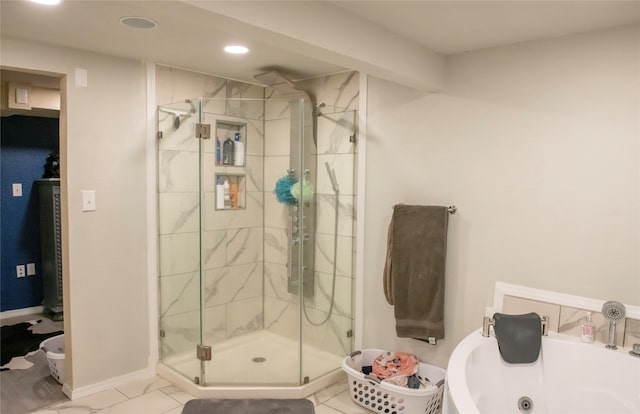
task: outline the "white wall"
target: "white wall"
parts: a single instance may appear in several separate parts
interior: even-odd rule
[[[364,347],[413,350],[423,359],[445,367],[452,350],[462,337],[479,326],[486,306],[491,305],[495,280],[584,296],[640,305],[640,125],[640,26],[620,28],[467,53],[449,58],[449,87],[441,94],[427,94],[374,78],[369,79],[367,139],[366,184]],[[413,340],[396,338],[393,308],[385,302],[382,287],[382,270],[386,249],[386,232],[394,203],[456,205],[459,211],[449,220],[445,321],[447,338],[435,347]]]
[[[67,352],[74,360],[67,382],[74,390],[147,368],[149,352],[149,331],[150,323],[147,292],[146,191],[146,105],[144,64],[138,62],[73,50],[36,44],[3,37],[1,55],[3,67],[49,72],[67,76],[63,90],[62,112],[61,127],[61,150],[63,222],[69,230],[65,234],[65,325]],[[81,212],[81,190],[96,190],[96,212]],[[75,67],[88,70],[88,88],[75,87]]]

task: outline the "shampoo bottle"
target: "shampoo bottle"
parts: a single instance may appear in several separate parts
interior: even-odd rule
[[[221,176],[217,178],[216,189],[216,209],[218,210],[222,210],[225,208],[224,193],[224,189]]]
[[[586,343],[593,343],[595,340],[595,330],[596,332],[595,326],[592,320],[592,313],[588,311],[586,317],[582,325],[581,340]]]
[[[230,183],[230,191],[229,189],[230,194],[231,208],[235,208],[234,209],[239,207],[238,202],[238,183],[232,180]]]
[[[228,179],[225,178],[223,185],[223,192],[224,208],[230,208],[231,206],[230,192],[230,188]]]
[[[227,138],[224,143],[223,146],[223,151],[222,164],[225,165],[234,165],[234,142],[231,138]]]
[[[236,131],[235,135],[234,148],[234,165],[237,166],[242,166],[244,163],[244,158],[245,154],[244,147],[244,143],[240,141],[240,133]]]
[[[216,165],[220,165],[221,163],[221,144],[219,139],[216,135],[216,142],[215,146],[216,156]]]

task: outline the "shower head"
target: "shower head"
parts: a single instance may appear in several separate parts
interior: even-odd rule
[[[290,76],[276,69],[270,69],[265,72],[254,75],[254,78],[267,86],[271,87],[278,91],[278,98],[292,100],[304,99],[306,101],[312,102],[310,95],[304,89],[299,89],[295,82],[290,77]]]
[[[264,72],[254,75],[255,78],[266,85],[271,86],[282,84],[288,84],[295,88],[295,82],[289,78],[290,77],[279,71],[270,69]]]
[[[608,343],[606,346],[606,348],[614,350],[618,348],[615,343],[616,333],[616,322],[625,318],[626,313],[624,305],[622,303],[615,301],[608,301],[603,304],[602,309],[602,313],[605,319],[609,320],[609,336]]]
[[[618,321],[626,317],[626,311],[624,306],[622,303],[615,301],[608,301],[603,304],[602,313],[605,318],[610,321]]]

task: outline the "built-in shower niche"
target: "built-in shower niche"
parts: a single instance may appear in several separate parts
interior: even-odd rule
[[[245,167],[247,136],[246,137],[247,128],[246,123],[216,120],[215,127],[216,149],[216,166],[232,166]],[[239,142],[235,139],[239,137]]]
[[[239,174],[219,173],[215,175],[216,188],[215,195],[216,210],[231,210],[246,209],[246,179],[244,174]]]

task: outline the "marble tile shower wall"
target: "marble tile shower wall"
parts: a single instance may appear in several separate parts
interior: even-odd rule
[[[231,122],[246,123],[246,162],[244,167],[215,166],[215,139],[203,141],[204,146],[202,183],[204,192],[203,217],[203,235],[204,291],[203,334],[205,343],[212,343],[263,328],[263,205],[264,103],[264,88],[256,86],[167,67],[157,66],[157,101],[159,105],[181,102],[188,98],[200,97],[211,98],[203,102],[204,122],[215,128],[216,120]],[[160,115],[159,126],[164,135],[159,144],[160,308],[160,328],[165,333],[161,345],[163,358],[193,352],[193,345],[199,337],[199,223],[199,165],[198,140],[194,138],[197,115],[184,119],[178,129],[174,128],[172,115]],[[238,210],[215,211],[215,173],[234,173],[245,174],[246,207]],[[224,98],[258,98],[254,101],[233,101]]]
[[[355,219],[357,146],[348,140],[356,128],[359,90],[359,80],[357,72],[346,72],[299,82],[298,87],[308,92],[313,100],[327,105],[318,119],[317,131],[316,234],[315,259],[315,278],[316,288],[314,298],[304,299],[308,315],[315,322],[322,321],[330,309],[332,287],[335,205],[335,195],[325,168],[325,161],[334,169],[340,187],[339,208],[337,273],[333,315],[328,323],[321,326],[313,326],[301,316],[303,325],[303,342],[309,344],[323,343],[323,348],[337,355],[344,355],[352,350],[351,339],[346,333],[352,328],[352,302],[354,281],[355,245]],[[287,337],[296,338],[298,333],[298,296],[287,292],[287,235],[288,207],[278,203],[272,192],[276,181],[285,174],[289,166],[290,145],[290,107],[278,101],[279,95],[277,90],[268,87],[266,92],[265,137],[265,247],[265,328]],[[334,107],[348,109],[348,112],[335,112]]]
[[[512,314],[519,314],[531,312],[535,312],[542,316],[549,316],[550,330],[569,335],[580,337],[582,323],[586,316],[587,310],[551,303],[539,301],[506,295],[503,304],[503,311]],[[635,343],[640,343],[640,320],[629,318],[617,322],[616,336],[615,341],[618,346],[630,347]],[[596,327],[596,341],[604,343],[608,343],[608,322],[600,312],[592,312],[592,319]]]

